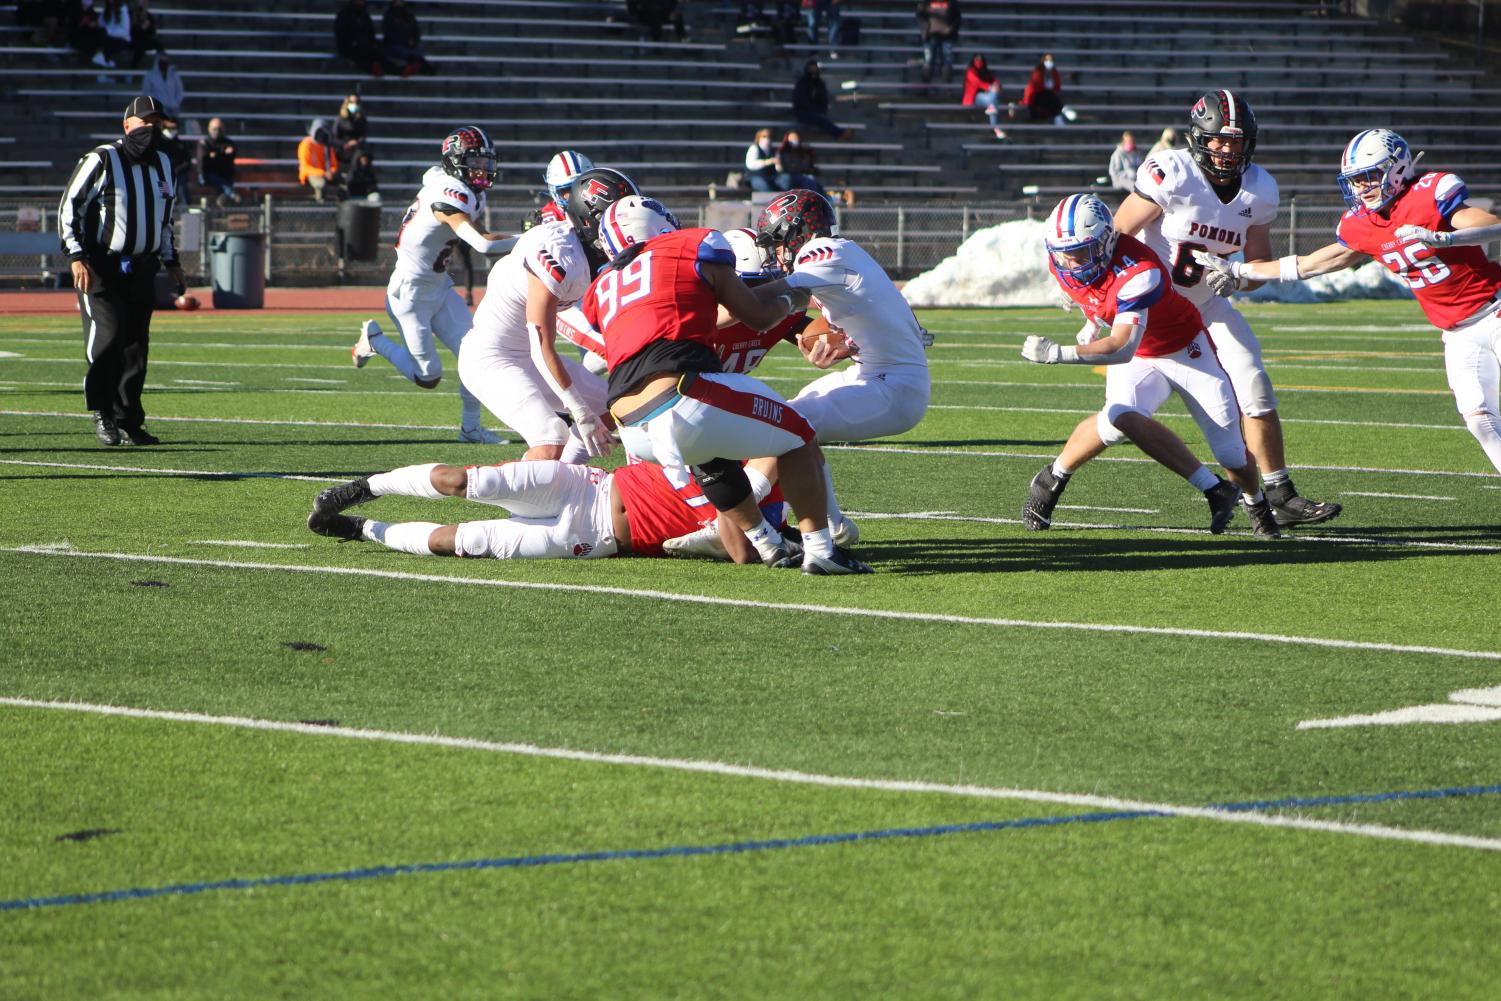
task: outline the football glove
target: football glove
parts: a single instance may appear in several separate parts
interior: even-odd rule
[[[1080,347],[1091,343],[1096,339],[1099,332],[1099,326],[1092,320],[1088,320],[1080,329],[1076,334],[1075,340]]]
[[[935,340],[934,334],[919,324],[919,335],[921,344],[925,350],[932,347]]]
[[[1394,236],[1401,241],[1415,241],[1434,249],[1448,248],[1452,243],[1452,234],[1448,232],[1439,232],[1415,225],[1404,225],[1394,230]]]
[[[609,455],[613,449],[613,441],[610,433],[599,418],[585,411],[572,411],[571,415],[576,429],[590,457],[601,457]]]
[[[1062,352],[1060,346],[1047,337],[1038,335],[1031,335],[1026,338],[1022,350],[1023,357],[1032,362],[1044,364],[1055,364],[1061,362]]]
[[[1205,268],[1204,277],[1205,283],[1216,296],[1228,297],[1237,291],[1243,290],[1253,279],[1247,278],[1243,273],[1243,265],[1196,249],[1192,253],[1195,261]]]

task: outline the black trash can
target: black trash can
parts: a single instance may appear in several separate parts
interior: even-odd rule
[[[212,300],[215,309],[258,309],[264,307],[265,279],[265,233],[246,232],[242,233],[215,233],[209,239],[211,266]]]
[[[342,257],[347,260],[360,261],[375,261],[379,256],[381,209],[379,204],[366,201],[347,200],[339,204],[337,212],[337,223]]]

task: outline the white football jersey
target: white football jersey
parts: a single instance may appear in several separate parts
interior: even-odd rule
[[[1162,214],[1136,235],[1159,256],[1171,272],[1176,289],[1198,307],[1215,297],[1203,280],[1202,269],[1192,258],[1192,250],[1203,250],[1218,256],[1230,256],[1242,251],[1249,226],[1270,224],[1276,217],[1279,201],[1278,185],[1269,173],[1252,162],[1242,175],[1240,189],[1228,203],[1222,201],[1187,150],[1164,150],[1150,156],[1138,170],[1135,191],[1163,209]]]
[[[486,293],[476,312],[474,333],[524,351],[529,349],[530,341],[526,327],[526,303],[529,277],[534,276],[558,299],[560,312],[575,305],[589,288],[593,275],[584,248],[573,228],[565,222],[548,222],[534,227],[522,235],[511,252],[493,265],[488,278]]]
[[[420,280],[446,275],[450,258],[458,239],[451,227],[437,218],[433,209],[467,214],[471,220],[482,219],[485,206],[485,194],[473,191],[467,184],[436,166],[424,173],[422,186],[415,200],[405,214],[396,240],[397,260],[392,277]]]
[[[788,282],[794,287],[808,289],[813,295],[813,303],[832,327],[850,337],[856,348],[855,362],[861,368],[874,371],[913,366],[927,367],[920,326],[910,306],[882,268],[865,250],[850,240],[826,236],[808,241],[797,255]]]

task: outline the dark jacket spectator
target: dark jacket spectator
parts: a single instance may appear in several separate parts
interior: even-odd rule
[[[931,82],[935,69],[942,68],[946,82],[952,79],[952,63],[954,46],[958,40],[961,19],[960,0],[921,0],[915,9],[924,50],[922,77],[924,83]]]
[[[805,65],[804,73],[795,81],[792,102],[792,107],[796,120],[802,124],[815,126],[831,136],[840,139],[846,138],[848,133],[832,121],[828,115],[829,97],[827,88],[821,78],[819,62],[810,59]]]
[[[778,186],[783,190],[805,188],[824,193],[816,177],[817,168],[813,148],[801,142],[800,134],[795,130],[789,130],[777,151],[777,160],[780,165],[777,177]]]
[[[383,17],[382,24],[386,60],[400,69],[402,76],[409,77],[419,72],[430,74],[435,71],[422,53],[420,27],[415,16],[402,0],[390,0]]]
[[[149,9],[149,0],[138,0],[132,12],[131,32],[132,66],[139,67],[145,59],[147,53],[156,51],[159,47],[159,34],[161,30],[161,19]]]
[[[373,166],[373,159],[369,150],[362,148],[355,153],[346,183],[346,189],[349,196],[357,198],[368,198],[372,195],[378,195],[379,182]]]
[[[103,50],[105,58],[117,65],[123,65],[126,60],[125,55],[131,51],[132,29],[132,10],[124,0],[105,0],[99,11],[99,22],[104,31]]]
[[[108,37],[100,22],[100,13],[92,0],[69,0],[63,18],[64,32],[82,60],[103,67],[114,66],[102,50]]]
[[[384,75],[386,68],[384,59],[377,41],[374,24],[366,7],[365,0],[349,0],[336,16],[334,30],[337,52],[360,69],[378,77]]]
[[[342,106],[334,125],[334,137],[347,159],[352,159],[356,150],[366,144],[368,122],[362,107],[362,102],[357,94],[349,94]]]
[[[1001,107],[1001,86],[993,71],[989,70],[985,56],[976,54],[971,60],[966,69],[964,94],[961,104],[983,108],[998,138],[1005,138],[1004,132],[1000,129],[998,120]]]
[[[676,0],[626,0],[626,11],[631,20],[643,29],[645,40],[659,42],[663,40],[663,27],[670,21],[673,25],[678,42],[684,40],[686,31],[680,2]]]
[[[222,120],[216,117],[209,121],[207,134],[198,142],[195,158],[195,173],[198,186],[217,192],[216,201],[221,205],[226,202],[239,200],[234,189],[236,169],[235,165],[236,147],[224,128]]]
[[[1052,121],[1056,124],[1065,124],[1062,118],[1063,102],[1061,94],[1061,78],[1051,54],[1044,54],[1032,71],[1022,97],[1021,104],[1025,106],[1032,121]]]

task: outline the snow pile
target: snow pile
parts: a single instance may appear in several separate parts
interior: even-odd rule
[[[929,271],[908,281],[902,290],[909,303],[917,307],[1016,306],[1056,306],[1062,296],[1047,269],[1044,242],[1045,222],[1019,220],[977,231],[959,247],[957,253]],[[1357,268],[1297,283],[1270,283],[1250,294],[1236,297],[1256,302],[1312,303],[1340,299],[1383,299],[1411,297],[1406,284],[1375,260]]]

